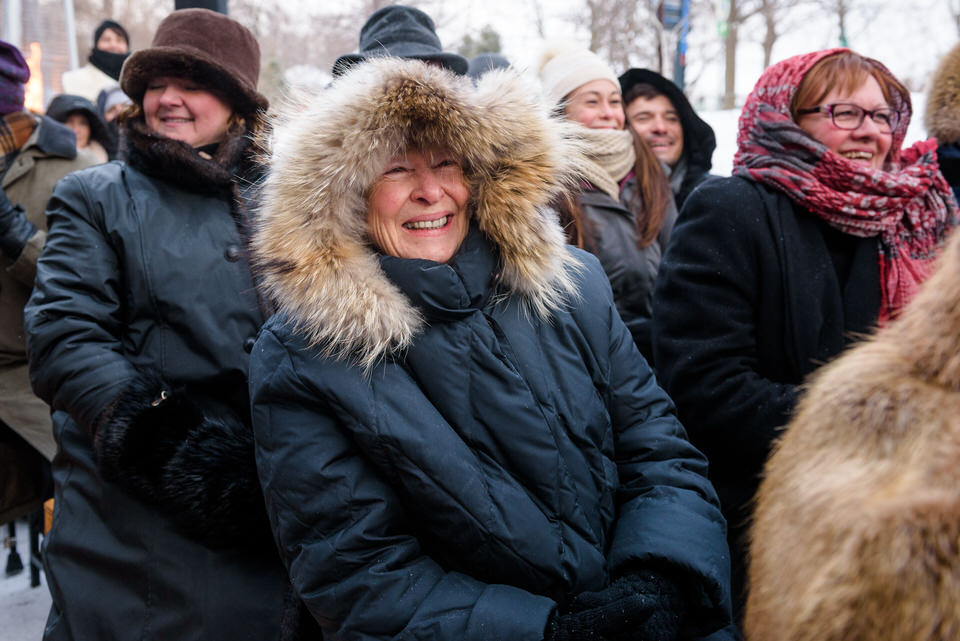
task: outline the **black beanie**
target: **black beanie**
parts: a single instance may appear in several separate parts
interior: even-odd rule
[[[116,22],[108,19],[101,22],[94,32],[94,38],[93,42],[94,48],[105,30],[110,29],[121,35],[126,41],[128,48],[130,47],[130,38],[125,28]]]

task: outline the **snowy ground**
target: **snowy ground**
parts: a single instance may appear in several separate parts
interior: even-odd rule
[[[23,571],[11,577],[6,577],[0,574],[0,637],[5,641],[40,641],[51,602],[50,595],[41,572],[41,585],[35,588],[30,588],[30,572],[26,566]],[[22,520],[17,522],[17,549],[24,565],[28,565],[29,555],[28,530],[26,523]],[[7,550],[3,548],[0,560],[0,568],[6,567]],[[3,536],[6,536],[7,525],[3,525]]]

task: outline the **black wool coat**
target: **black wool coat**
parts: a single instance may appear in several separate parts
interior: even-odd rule
[[[658,377],[674,401],[695,445],[704,451],[730,527],[735,575],[743,557],[738,555],[749,501],[758,487],[760,472],[779,430],[787,422],[796,403],[799,386],[807,375],[843,350],[859,334],[869,331],[877,319],[880,298],[878,239],[840,236],[814,215],[794,205],[786,195],[740,177],[711,180],[693,193],[681,212],[660,269],[654,297],[653,341]],[[846,278],[839,277],[831,249],[835,252]]]
[[[25,313],[33,389],[54,408],[54,428],[59,448],[53,467],[56,486],[54,525],[45,540],[44,564],[54,603],[44,639],[266,640],[279,638],[283,598],[289,582],[270,539],[258,547],[242,545],[244,537],[255,537],[249,519],[216,521],[212,513],[171,514],[129,492],[133,479],[103,480],[92,438],[103,436],[104,417],[137,392],[137,383],[149,372],[175,386],[215,387],[218,381],[227,383],[223,397],[195,398],[201,410],[240,428],[250,424],[245,385],[250,348],[263,319],[243,251],[235,198],[211,187],[217,177],[203,174],[174,181],[143,173],[164,170],[157,161],[165,157],[173,168],[183,165],[167,152],[172,141],[147,136],[131,153],[137,165],[115,161],[72,174],[59,183],[47,210],[50,232],[39,264],[36,286]],[[163,439],[162,444],[187,456],[197,455],[199,467],[163,477],[157,493],[176,485],[213,509],[226,509],[233,496],[223,485],[225,472],[242,470],[244,458],[230,456],[231,445],[216,431],[208,435],[195,433]],[[209,536],[211,546],[185,534],[178,523],[185,520]],[[136,456],[133,468],[149,466],[163,454],[153,448]],[[264,512],[249,444],[251,481]],[[174,435],[185,425],[162,425]],[[184,145],[181,150],[205,167]]]
[[[426,327],[409,348],[368,372],[324,355],[321,348],[308,346],[283,313],[267,322],[252,353],[250,382],[259,469],[275,534],[295,586],[329,639],[423,638],[464,641],[499,639],[541,641],[550,611],[580,591],[603,589],[614,575],[650,565],[688,590],[689,604],[681,638],[731,639],[724,525],[700,454],[688,442],[671,404],[642,360],[615,309],[604,274],[593,257],[577,252],[585,266],[576,283],[583,296],[545,321],[535,318],[516,296],[497,296],[497,257],[491,245],[475,229],[451,264],[380,257],[385,274],[426,317]]]

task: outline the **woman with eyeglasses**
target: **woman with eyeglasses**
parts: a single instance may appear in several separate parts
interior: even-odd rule
[[[909,92],[881,63],[843,48],[794,56],[767,69],[742,108],[733,176],[704,185],[687,199],[662,262],[654,298],[653,342],[660,381],[674,400],[692,441],[709,456],[711,474],[730,528],[736,610],[742,606],[745,593],[745,529],[758,478],[776,435],[791,415],[803,379],[859,337],[896,316],[927,275],[947,233],[958,221],[956,203],[937,166],[934,140],[901,149],[911,114]]]

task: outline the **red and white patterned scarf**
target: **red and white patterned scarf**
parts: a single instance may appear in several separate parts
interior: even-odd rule
[[[847,49],[832,49],[791,57],[766,69],[748,98],[739,119],[738,150],[733,161],[733,174],[752,179],[781,191],[843,233],[863,237],[880,237],[881,302],[879,320],[881,325],[898,314],[930,273],[946,234],[960,222],[957,205],[950,188],[940,172],[936,156],[936,139],[930,139],[901,150],[912,111],[909,95],[892,95],[892,105],[901,115],[893,136],[887,169],[876,170],[833,153],[796,124],[790,114],[790,105],[801,79],[817,61]],[[871,61],[881,73],[893,77],[880,62]]]

